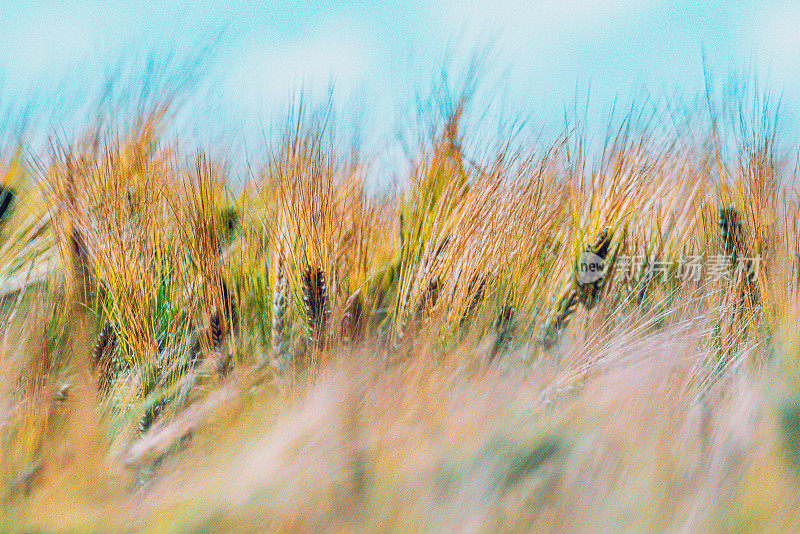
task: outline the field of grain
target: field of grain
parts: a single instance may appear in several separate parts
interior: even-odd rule
[[[374,167],[363,151],[343,149],[331,108],[297,105],[262,159],[249,161],[250,178],[243,187],[232,186],[222,147],[206,152],[188,150],[169,132],[173,103],[143,106],[135,122],[102,121],[68,144],[55,137],[46,154],[31,154],[24,142],[6,145],[1,167],[0,314],[0,531],[5,532],[636,532],[655,531],[786,532],[799,530],[800,408],[799,350],[800,200],[793,149],[768,99],[753,89],[719,103],[713,96],[681,109],[643,106],[613,122],[599,142],[575,124],[550,141],[522,142],[512,135],[479,148],[465,118],[477,107],[468,91],[440,105],[430,128],[409,147],[410,169],[396,187],[375,188]]]

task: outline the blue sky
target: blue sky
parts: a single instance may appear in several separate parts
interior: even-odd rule
[[[487,86],[510,109],[553,123],[590,87],[595,106],[609,108],[615,97],[624,101],[643,94],[699,94],[703,89],[702,50],[716,78],[746,74],[755,69],[775,94],[782,94],[787,113],[796,115],[800,93],[800,1],[579,0],[493,0],[390,2],[200,2],[28,2],[23,6],[2,0],[0,23],[0,95],[8,101],[24,99],[33,86],[43,94],[68,89],[78,93],[102,72],[101,64],[122,54],[137,55],[153,48],[187,54],[222,33],[211,72],[216,83],[210,97],[242,123],[262,123],[288,105],[292,91],[302,85],[308,92],[322,94],[332,78],[338,101],[357,103],[376,124],[388,125],[397,119],[415,88],[424,85],[448,51],[455,50],[456,57],[491,43],[491,68],[486,76]]]

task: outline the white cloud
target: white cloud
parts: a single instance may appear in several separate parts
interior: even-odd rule
[[[16,24],[9,24],[11,31],[4,32],[0,38],[0,46],[3,50],[0,60],[0,66],[7,68],[10,77],[34,78],[49,70],[65,66],[72,62],[84,58],[96,45],[95,39],[99,22],[97,14],[88,9],[74,8],[67,10],[43,10],[39,12],[19,13],[19,18],[24,20]]]
[[[755,35],[755,51],[757,64],[763,68],[769,68],[770,77],[781,83],[789,84],[796,89],[800,87],[800,5],[794,4],[787,4],[777,9],[772,9],[760,17],[757,17],[753,31]]]
[[[246,104],[257,105],[269,101],[285,102],[292,93],[300,89],[317,94],[326,91],[331,81],[337,90],[347,92],[363,82],[371,63],[371,45],[357,32],[341,31],[325,32],[321,35],[288,43],[278,43],[271,41],[245,52],[236,62],[228,81],[228,92],[238,100]]]
[[[564,32],[584,31],[602,24],[609,19],[629,16],[634,9],[644,7],[648,2],[633,0],[468,0],[464,2],[455,1],[449,4],[445,12],[445,24],[470,34],[475,33],[482,34],[500,32],[502,38],[508,38],[517,47],[523,44],[517,40],[523,38],[531,39],[523,45],[541,46],[543,38],[549,39],[557,36]]]

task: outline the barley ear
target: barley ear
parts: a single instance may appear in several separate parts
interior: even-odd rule
[[[553,309],[541,329],[538,341],[545,350],[550,350],[557,344],[561,331],[567,327],[572,316],[576,310],[579,303],[578,293],[573,284],[569,284],[561,293]]]
[[[213,350],[218,351],[222,348],[223,334],[222,320],[218,309],[215,309],[209,317],[209,326],[208,330],[210,343]]]
[[[348,299],[345,304],[343,318],[342,316],[340,331],[343,342],[346,344],[356,343],[360,341],[364,332],[364,308],[363,301],[361,297],[361,291],[357,289]]]
[[[415,333],[422,329],[424,320],[427,318],[437,305],[441,286],[439,278],[431,280],[415,306],[414,313],[414,327]]]
[[[116,334],[111,324],[107,321],[102,329],[94,346],[92,352],[92,371],[97,374],[98,386],[100,390],[104,393],[108,391],[111,380],[111,375],[114,371],[113,367],[113,354],[117,344]]]
[[[16,200],[16,192],[14,188],[6,185],[0,185],[0,230],[4,224],[10,217],[12,215]]]
[[[600,261],[604,270],[600,275],[599,279],[585,282],[576,274],[575,283],[580,303],[588,310],[592,309],[598,301],[603,289],[606,275],[607,259],[609,254],[611,242],[611,232],[606,228],[599,233],[594,243],[585,249],[586,259],[593,261]]]
[[[731,257],[731,261],[735,262],[736,256],[740,246],[742,230],[741,223],[737,209],[734,205],[719,208],[719,217],[718,222],[720,229],[722,245],[725,254]]]
[[[272,325],[272,336],[273,352],[276,357],[281,355],[284,351],[286,342],[285,333],[286,319],[287,297],[287,288],[282,266],[279,264],[276,270],[274,287],[273,288]]]
[[[306,316],[311,333],[310,338],[320,349],[323,344],[327,326],[328,312],[327,291],[325,275],[321,268],[309,266],[304,271],[302,275],[303,291],[303,300]]]
[[[91,301],[91,297],[93,285],[93,280],[91,270],[91,262],[87,245],[80,230],[73,226],[70,234],[69,241],[72,264],[76,290],[81,302],[87,304]]]
[[[470,282],[468,288],[468,295],[472,295],[467,306],[462,314],[459,324],[460,328],[465,328],[468,324],[483,301],[485,296],[486,288],[486,277],[480,278],[480,283],[476,283],[479,278],[473,278]]]
[[[507,349],[512,339],[514,333],[516,320],[516,311],[512,304],[506,304],[496,318],[495,323],[496,336],[489,358],[489,362],[493,361],[499,353]]]

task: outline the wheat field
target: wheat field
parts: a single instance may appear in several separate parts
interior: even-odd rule
[[[207,151],[188,150],[170,131],[173,101],[143,106],[135,122],[96,124],[68,144],[55,137],[43,156],[8,143],[2,159],[0,262],[0,400],[0,524],[2,532],[777,532],[800,531],[800,385],[799,362],[800,200],[793,148],[768,98],[755,92],[677,109],[645,108],[617,120],[597,143],[581,127],[569,127],[551,141],[521,142],[512,136],[478,149],[465,117],[476,108],[471,93],[452,98],[409,152],[411,164],[397,187],[374,188],[375,167],[361,152],[342,148],[336,114],[297,105],[261,161],[248,161],[251,177],[241,188],[232,186],[223,146]]]

